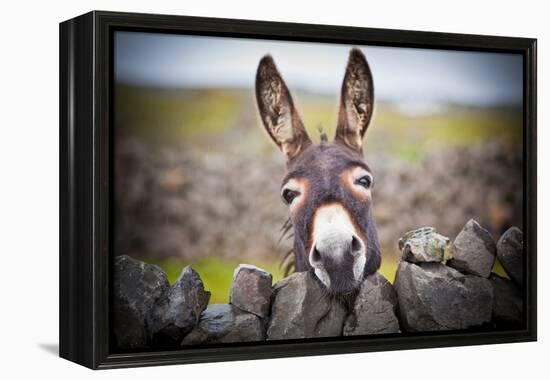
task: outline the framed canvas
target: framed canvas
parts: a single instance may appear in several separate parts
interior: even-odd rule
[[[60,23],[60,356],[93,369],[110,368],[531,341],[536,340],[536,39],[95,11]]]

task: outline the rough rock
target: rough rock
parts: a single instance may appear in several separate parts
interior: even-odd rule
[[[449,247],[449,238],[446,237],[435,232],[434,227],[426,227],[407,232],[398,242],[399,248],[402,252],[402,259],[413,263],[426,262],[442,262],[444,263],[451,258],[451,255]]]
[[[268,327],[267,334],[267,340],[286,339],[294,339],[333,336],[341,336],[346,315],[346,310],[340,303],[330,298],[315,278],[308,272],[297,272],[276,283],[273,290],[273,299],[271,309],[271,316]]]
[[[500,238],[497,243],[497,257],[507,273],[513,281],[521,287],[523,287],[524,258],[523,249],[523,233],[518,227],[512,227],[505,232]]]
[[[159,267],[136,260],[126,255],[122,255],[115,258],[114,262],[113,291],[113,330],[118,348],[129,349],[146,348],[149,344],[149,336],[147,328],[147,320],[156,303],[167,295],[170,287],[166,275]]]
[[[398,296],[399,308],[399,318],[401,329],[407,331],[428,331],[465,329],[471,327],[481,325],[491,320],[493,300],[493,291],[490,280],[471,275],[464,275],[457,271],[442,264],[436,263],[430,263],[412,264],[401,260],[396,275],[396,280],[394,286]]]
[[[207,307],[210,297],[210,292],[204,290],[204,286],[200,277],[190,266],[186,266],[182,271],[179,277],[164,298],[159,301],[153,310],[148,321],[150,333],[156,346],[175,346],[179,345],[184,336],[192,330],[198,323],[202,311]]]
[[[521,324],[523,320],[523,300],[522,293],[516,284],[509,280],[492,273],[489,278],[493,286],[494,295],[493,312],[493,321],[498,325],[512,325],[516,326]]]
[[[221,343],[260,341],[265,339],[264,328],[261,319],[254,314],[245,312],[234,306],[229,304],[212,304],[202,313],[199,324],[183,339],[181,345],[191,345]]]
[[[343,331],[343,335],[367,335],[374,334],[395,333],[399,332],[399,323],[396,315],[397,305],[397,296],[392,286],[380,273],[376,273],[367,277],[362,284],[355,300],[353,309],[350,315],[346,319]]]
[[[447,264],[465,274],[472,274],[486,278],[488,278],[494,264],[496,252],[496,245],[489,232],[482,227],[474,220],[470,219],[455,239],[452,245],[452,252],[453,258]]]
[[[244,311],[252,313],[262,318],[268,315],[270,307],[270,301],[272,293],[272,275],[259,268],[252,265],[241,264],[235,269],[230,291],[230,303],[235,306]]]

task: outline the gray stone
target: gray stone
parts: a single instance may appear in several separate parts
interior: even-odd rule
[[[115,258],[114,262],[113,283],[113,330],[118,348],[127,349],[145,348],[149,346],[149,334],[147,328],[147,320],[156,303],[167,295],[169,288],[169,283],[166,275],[159,267],[136,260],[126,255],[122,255]]]
[[[497,243],[497,256],[499,260],[506,272],[513,281],[521,287],[523,287],[524,258],[523,247],[523,233],[518,227],[512,227],[505,232],[500,238]]]
[[[262,318],[268,315],[270,307],[270,301],[272,293],[272,275],[252,265],[242,264],[235,269],[233,279],[230,290],[230,303],[244,311],[252,313]]]
[[[457,271],[442,264],[436,263],[430,263],[412,264],[401,260],[397,271],[394,286],[398,296],[400,326],[403,331],[420,331],[457,330],[481,325],[491,320],[493,301],[493,289],[490,280],[472,275],[464,275]]]
[[[286,339],[296,339],[318,337],[341,336],[346,313],[344,306],[329,297],[316,279],[308,272],[297,272],[276,283],[273,290],[273,299],[271,307],[271,316],[268,327],[267,334],[267,340]]]
[[[447,264],[465,274],[473,274],[481,277],[488,278],[494,264],[496,252],[496,245],[489,232],[479,225],[475,220],[471,219],[466,224],[462,230],[455,239],[452,245],[452,252],[453,258]]]
[[[159,301],[150,316],[149,321],[149,328],[153,337],[153,341],[156,346],[175,346],[179,345],[184,336],[192,330],[198,323],[201,314],[208,304],[210,297],[210,292],[204,290],[204,286],[197,272],[193,270],[190,266],[186,266],[182,271],[179,277],[164,298]]]
[[[254,314],[245,312],[234,306],[229,304],[213,304],[208,306],[201,316],[199,324],[183,339],[181,345],[197,345],[202,344],[225,343],[260,341],[265,339],[264,328],[261,319]]]
[[[509,280],[492,273],[489,278],[493,286],[494,295],[493,312],[493,321],[498,325],[512,325],[516,326],[521,324],[523,320],[523,300],[522,293],[516,284]]]
[[[442,262],[444,263],[451,258],[451,255],[449,247],[449,238],[446,237],[435,232],[434,227],[426,227],[407,232],[398,242],[399,248],[402,252],[402,259],[413,263],[426,262]]]
[[[365,279],[362,284],[355,300],[353,310],[346,320],[343,331],[343,335],[367,335],[374,334],[395,333],[399,332],[399,323],[396,315],[397,305],[397,296],[392,286],[380,273],[376,272]]]

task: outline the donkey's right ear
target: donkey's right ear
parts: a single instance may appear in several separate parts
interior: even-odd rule
[[[272,139],[286,156],[288,160],[292,159],[305,149],[311,142],[297,111],[294,106],[290,93],[271,56],[266,54],[260,61],[257,71],[255,89],[257,102],[261,119],[264,126]]]

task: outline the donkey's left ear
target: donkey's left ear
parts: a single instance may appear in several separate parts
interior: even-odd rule
[[[353,48],[350,52],[349,58],[341,90],[341,96],[339,113],[335,141],[344,144],[351,148],[360,152],[362,151],[362,143],[363,137],[367,129],[373,113],[374,99],[374,89],[372,75],[366,59],[362,52],[358,48]]]

